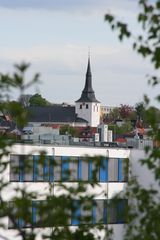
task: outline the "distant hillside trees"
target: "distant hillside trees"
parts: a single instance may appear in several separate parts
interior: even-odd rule
[[[63,125],[65,126],[61,126],[60,129],[60,134],[62,135],[66,135],[67,134],[72,136],[73,137],[77,137],[78,135],[78,130],[75,128],[68,125]]]
[[[137,104],[136,102],[135,109],[136,113],[139,118],[144,119],[145,113],[145,104],[142,102],[138,102]]]
[[[129,119],[134,118],[135,112],[134,113],[134,108],[133,107],[126,104],[121,104],[119,108],[119,113],[121,118],[124,119]]]
[[[130,121],[126,121],[124,122],[123,122],[121,126],[115,125],[117,124],[112,124],[108,125],[109,130],[112,130],[115,137],[118,135],[122,135],[128,133],[130,133],[133,129],[133,127]]]
[[[48,106],[53,105],[39,94],[37,93],[35,94],[34,95],[30,97],[29,102],[30,106]]]
[[[119,108],[117,107],[116,107],[112,109],[109,114],[109,118],[113,121],[120,118]]]
[[[106,117],[105,115],[105,120],[109,122],[114,122],[118,119],[125,120],[132,120],[136,119],[136,113],[134,107],[126,104],[120,104],[120,106],[118,107],[113,108],[109,113]]]

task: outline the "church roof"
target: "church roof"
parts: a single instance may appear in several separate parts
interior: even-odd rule
[[[83,90],[81,96],[76,102],[100,102],[96,99],[94,91],[92,87],[92,77],[90,63],[90,58],[88,58],[88,63],[86,75],[85,85]]]
[[[59,123],[82,122],[86,122],[86,120],[82,119],[78,119],[75,113],[75,106],[69,106],[65,107],[61,105],[54,105],[52,106],[41,106],[27,107],[28,115],[28,122],[52,122]]]
[[[64,107],[60,105],[61,106],[54,105],[56,106],[52,105],[54,106],[40,106],[28,107],[27,109],[29,114],[28,121],[31,122],[74,122],[75,120],[75,108],[74,106],[68,107]]]

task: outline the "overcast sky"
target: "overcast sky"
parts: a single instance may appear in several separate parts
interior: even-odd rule
[[[34,73],[40,72],[42,84],[34,86],[25,93],[33,94],[37,92],[50,101],[59,103],[64,102],[72,103],[79,98],[84,86],[88,54],[88,48],[90,48],[93,85],[96,97],[103,105],[118,106],[122,103],[133,105],[137,102],[141,101],[144,93],[149,93],[150,96],[154,96],[155,92],[147,86],[146,73],[152,73],[152,69],[149,63],[133,52],[129,42],[119,43],[115,33],[111,32],[110,28],[104,20],[105,13],[110,12],[117,16],[121,20],[127,20],[135,34],[140,29],[137,25],[136,19],[138,8],[136,0],[0,0],[0,27],[1,31],[0,44],[0,72],[13,72],[13,63],[18,63],[24,60],[31,63],[28,77]],[[17,98],[18,94],[14,93],[12,98]]]

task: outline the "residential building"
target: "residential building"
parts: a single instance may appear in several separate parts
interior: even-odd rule
[[[115,108],[117,107],[103,105],[100,107],[101,116],[106,115],[108,116],[111,111],[113,111],[114,107]]]

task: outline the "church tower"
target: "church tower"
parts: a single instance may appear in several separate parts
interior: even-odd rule
[[[90,63],[90,56],[88,59],[88,63],[86,75],[85,85],[80,98],[76,101],[76,111],[77,117],[82,118],[88,121],[88,125],[92,127],[97,127],[100,123],[100,102],[96,99],[95,94],[92,87],[92,77]]]

